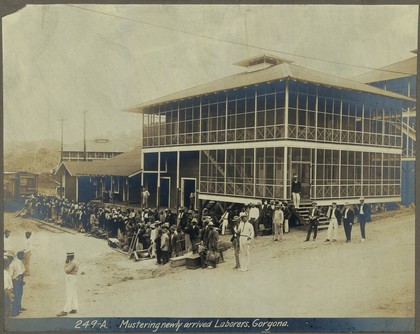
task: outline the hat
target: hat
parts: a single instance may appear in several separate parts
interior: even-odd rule
[[[314,201],[310,204],[315,205],[316,205],[318,204]]]
[[[165,222],[163,226],[167,228],[169,228],[169,224],[167,221],[166,224]]]
[[[210,226],[214,226],[213,222],[210,220],[208,224]]]
[[[233,221],[238,221],[240,219],[239,216],[234,216],[233,219]]]
[[[359,201],[364,201],[365,200],[364,197],[360,197]]]
[[[74,256],[74,252],[67,252],[67,256],[69,257],[70,256]]]
[[[244,212],[240,212],[239,216],[240,218],[245,217],[247,217],[247,214]]]
[[[298,175],[296,174],[294,174],[294,177],[298,177]]]
[[[194,218],[193,217],[192,222],[196,222],[197,223],[198,222],[196,218]]]

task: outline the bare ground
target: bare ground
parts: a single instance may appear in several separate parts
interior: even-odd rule
[[[374,216],[374,221],[367,224],[367,241],[361,244],[359,226],[353,227],[353,242],[345,243],[342,225],[337,243],[325,243],[326,230],[320,231],[317,241],[304,242],[306,230],[291,230],[282,242],[274,242],[270,236],[259,237],[253,242],[252,251],[251,270],[245,273],[233,270],[234,258],[232,248],[225,252],[225,262],[212,269],[189,270],[184,267],[172,268],[168,265],[158,267],[153,259],[135,262],[109,247],[105,241],[81,235],[45,230],[32,220],[14,217],[9,213],[5,213],[5,227],[11,230],[15,250],[19,250],[22,246],[24,230],[33,230],[32,275],[26,278],[23,301],[23,306],[28,309],[18,317],[36,318],[53,317],[62,309],[65,301],[64,264],[66,251],[74,251],[81,265],[78,285],[79,311],[77,317],[231,317],[414,317],[415,214],[411,208]],[[221,236],[228,241],[231,236]]]

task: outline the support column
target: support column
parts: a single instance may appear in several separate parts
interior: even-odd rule
[[[255,90],[254,105],[254,141],[257,140],[257,106],[258,108],[257,101],[257,97],[258,99],[257,92],[257,86],[255,86]],[[255,181],[254,183],[254,198],[255,196]]]
[[[129,194],[130,196],[129,189],[130,191],[129,184],[129,178],[127,175],[126,180],[126,203],[129,204],[130,202],[130,201]]]
[[[76,178],[76,189],[75,198],[75,202],[78,202],[78,189],[79,191],[78,187],[79,189],[78,185],[79,181],[79,177],[77,175]]]
[[[160,186],[161,168],[161,152],[158,152],[158,168],[157,185],[157,191],[156,206],[158,210],[160,206]]]
[[[318,141],[318,108],[319,100],[318,89],[318,85],[316,88],[316,93],[315,110],[315,140]]]
[[[288,133],[288,115],[289,97],[289,80],[286,80],[285,95],[285,112],[284,123],[285,129],[285,137],[287,140],[289,136]]]
[[[286,146],[285,145],[284,150],[283,165],[284,163],[283,170],[283,184],[284,182],[283,194],[284,200],[288,200],[287,191],[287,179],[288,161],[288,147]]]
[[[114,180],[112,175],[111,177],[111,184],[110,195],[112,199],[112,205],[114,202]]]
[[[180,198],[181,194],[180,183],[180,152],[178,149],[177,153],[177,157],[176,176],[176,191],[177,189],[176,197],[176,201],[177,209],[180,205]],[[201,138],[201,135],[200,136]]]
[[[253,180],[254,178],[253,187],[253,196],[255,199],[256,195],[256,149],[254,146],[253,151],[254,155],[253,156],[254,161],[253,166],[253,176],[254,174]]]
[[[317,197],[317,164],[317,148],[315,148],[314,151],[314,187],[312,197],[313,195],[313,199],[316,199]]]

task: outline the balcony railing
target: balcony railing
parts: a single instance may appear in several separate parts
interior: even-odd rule
[[[263,141],[279,139],[286,139],[284,125],[275,125],[246,128],[228,129],[224,130],[177,134],[169,135],[144,137],[143,142],[144,147],[192,145],[214,143],[222,143]],[[347,144],[358,144],[389,147],[401,147],[402,140],[400,135],[396,135],[372,133],[349,130],[344,130],[325,128],[317,128],[309,126],[289,125],[287,129],[289,139],[301,140],[315,142],[329,142]]]

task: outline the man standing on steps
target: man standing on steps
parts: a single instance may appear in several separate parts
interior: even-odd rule
[[[340,222],[342,217],[341,212],[337,207],[337,203],[332,201],[332,205],[328,210],[327,216],[329,220],[329,224],[327,234],[327,239],[324,241],[326,242],[330,241],[332,236],[333,243],[337,241],[338,233],[338,225],[342,223]]]
[[[73,314],[77,313],[78,306],[77,285],[77,276],[79,268],[79,264],[74,258],[74,251],[67,254],[64,270],[66,274],[66,301],[64,306],[63,311],[57,314],[58,317],[65,316],[70,313]]]
[[[293,203],[295,208],[298,209],[300,206],[300,197],[301,187],[301,183],[298,179],[298,177],[295,173],[291,188],[292,194]]]
[[[320,214],[319,208],[318,210],[316,206],[317,204],[316,202],[312,202],[312,206],[309,210],[309,226],[306,239],[306,242],[310,240],[311,232],[312,234],[312,229],[314,230],[313,239],[313,241],[315,241],[317,236],[318,226]]]
[[[352,226],[354,223],[354,213],[350,206],[348,202],[345,203],[345,208],[343,214],[343,223],[346,237],[346,241],[348,244],[351,240],[351,236]]]

